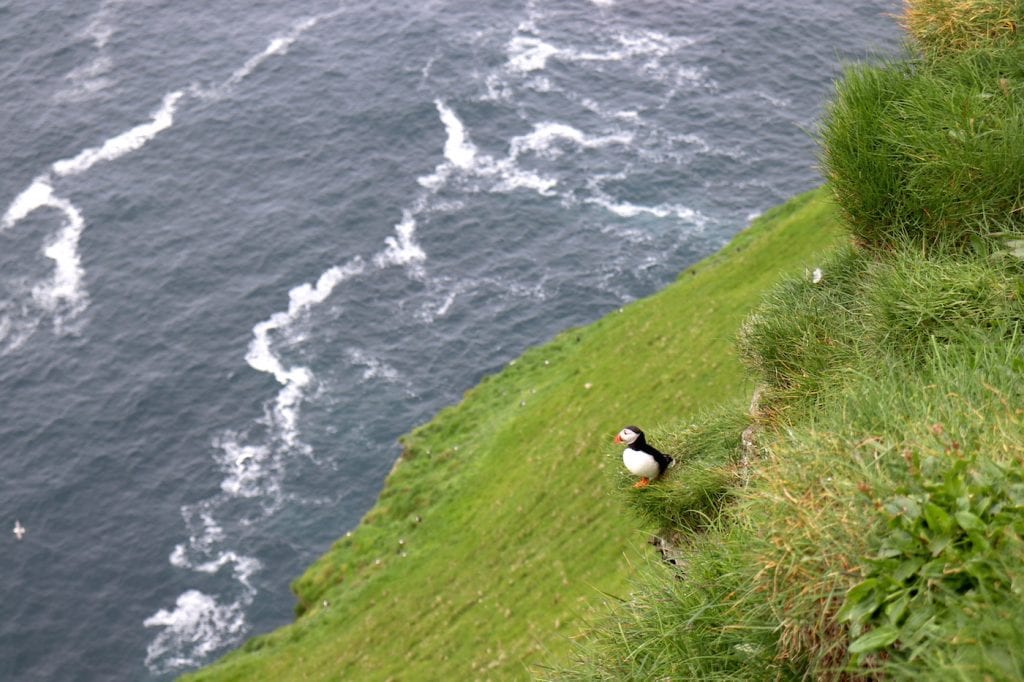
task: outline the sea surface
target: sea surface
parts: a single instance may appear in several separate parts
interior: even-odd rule
[[[398,438],[529,347],[658,290],[689,265],[723,245],[759,213],[818,183],[814,128],[843,63],[899,49],[898,0],[809,1],[693,0],[443,0],[343,1],[0,0],[0,529],[0,680],[164,680],[207,663],[247,638],[291,621],[294,602],[288,583],[368,511],[399,451]]]

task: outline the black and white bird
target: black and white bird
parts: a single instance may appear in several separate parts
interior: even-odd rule
[[[660,477],[673,462],[673,458],[661,452],[648,443],[643,432],[637,426],[625,426],[615,437],[615,442],[627,446],[623,452],[623,464],[633,474],[642,478],[633,486],[638,489],[645,487],[654,479]]]

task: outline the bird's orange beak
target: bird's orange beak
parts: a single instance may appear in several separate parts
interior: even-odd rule
[[[614,442],[617,444],[622,444],[622,440],[618,434],[616,434],[614,438]]]

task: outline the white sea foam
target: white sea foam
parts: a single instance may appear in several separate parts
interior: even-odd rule
[[[656,31],[623,32],[613,36],[618,46],[602,50],[581,49],[556,46],[534,35],[515,35],[506,46],[507,69],[514,73],[524,74],[545,69],[550,59],[555,58],[567,62],[610,62],[642,57],[650,60],[645,66],[648,71],[660,67],[659,60],[695,43],[693,39],[682,36],[672,36]],[[528,32],[536,34],[535,22],[526,27],[520,26],[520,33]]]
[[[220,487],[229,497],[240,498],[268,497],[273,498],[279,496],[278,468],[271,465],[272,449],[264,444],[253,445],[240,443],[237,434],[229,433],[215,440],[214,444],[221,452],[216,458],[224,475]],[[199,538],[213,537],[205,531]],[[193,536],[192,543],[196,544]]]
[[[689,83],[700,84],[708,82],[707,75],[707,68],[701,67],[680,66],[676,72],[677,75],[676,80],[677,84],[681,85]]]
[[[558,183],[557,179],[543,176],[533,171],[524,171],[515,167],[514,163],[504,162],[495,167],[501,175],[491,190],[498,192],[509,192],[520,189],[529,189],[546,196],[551,196]]]
[[[301,366],[286,367],[273,349],[271,337],[274,332],[288,333],[293,325],[312,307],[323,302],[340,282],[364,271],[363,259],[355,258],[345,265],[331,267],[320,275],[315,284],[305,283],[290,290],[288,310],[275,313],[269,318],[255,325],[253,335],[245,359],[253,369],[271,374],[282,386],[275,399],[272,416],[277,435],[287,448],[298,446],[298,423],[299,409],[307,387],[314,379],[311,369]]]
[[[84,273],[78,252],[78,244],[85,224],[81,214],[71,202],[54,197],[51,204],[63,211],[67,219],[63,227],[51,242],[46,245],[43,252],[46,257],[54,261],[55,266],[52,278],[48,281],[38,283],[32,289],[33,300],[45,310],[58,316],[55,320],[60,327],[65,317],[74,317],[84,309],[88,302],[88,297],[82,285]]]
[[[97,163],[116,159],[141,148],[162,131],[172,126],[175,110],[179,101],[183,95],[183,91],[175,91],[165,95],[160,108],[154,112],[150,121],[132,128],[105,141],[101,146],[87,148],[72,158],[60,160],[53,164],[52,169],[59,176],[75,175],[88,170]]]
[[[673,218],[684,221],[695,226],[700,227],[706,223],[706,217],[699,212],[691,208],[676,204],[663,204],[655,206],[647,206],[639,205],[626,201],[616,201],[605,196],[590,197],[585,202],[597,205],[623,218],[632,218],[642,215],[649,215],[659,218]]]
[[[449,312],[457,297],[458,292],[454,291],[450,291],[447,295],[442,303],[438,306],[434,312],[434,317],[440,317],[444,316]]]
[[[443,148],[445,162],[438,165],[432,174],[416,178],[419,184],[432,192],[437,192],[448,180],[455,169],[468,170],[472,168],[477,159],[478,150],[469,139],[464,125],[452,109],[444,102],[440,100],[435,100],[435,104],[446,133],[446,138]],[[419,202],[420,206],[425,205],[422,197]]]
[[[374,257],[375,264],[381,268],[393,265],[416,267],[426,259],[426,254],[414,239],[416,222],[411,211],[405,210],[403,214],[403,219],[395,227],[396,234],[385,238],[385,248]]]
[[[557,179],[543,176],[534,171],[520,168],[517,164],[517,156],[532,144],[538,150],[559,136],[558,131],[542,132],[517,138],[511,143],[508,157],[498,160],[480,152],[470,139],[465,127],[453,109],[439,99],[436,104],[447,135],[444,147],[445,163],[439,165],[431,175],[418,178],[419,184],[436,193],[449,179],[454,171],[461,171],[465,176],[491,179],[490,191],[507,192],[519,189],[529,189],[548,196],[557,184]],[[580,133],[579,138],[589,141]],[[407,218],[400,226],[409,223]],[[421,199],[420,208],[424,205]]]
[[[540,70],[546,68],[547,62],[550,58],[561,53],[560,49],[535,37],[523,36],[515,36],[507,47],[508,65],[511,70],[523,73]]]
[[[256,590],[251,578],[262,568],[258,560],[231,550],[218,551],[226,535],[213,516],[218,507],[215,501],[208,500],[196,505],[183,508],[183,515],[191,533],[188,544],[177,544],[168,558],[172,566],[212,576],[229,566],[231,570],[231,578],[237,586],[224,598],[213,597],[193,588],[178,596],[174,609],[161,609],[144,621],[144,626],[164,628],[147,647],[146,665],[154,672],[168,672],[175,669],[199,664],[211,653],[232,642],[244,634],[246,627],[245,612],[255,598]]]
[[[172,565],[214,575],[226,566],[232,566],[232,577],[241,588],[233,601],[222,603],[215,598],[192,588],[178,596],[174,610],[161,609],[142,622],[145,627],[161,627],[165,629],[147,646],[146,665],[155,670],[167,671],[201,662],[204,657],[243,634],[245,629],[245,610],[253,601],[256,591],[251,579],[262,567],[258,560],[229,551],[203,562],[195,563],[188,558],[188,552],[184,546],[178,544],[170,558]]]
[[[143,622],[145,627],[159,627],[164,628],[147,647],[145,663],[153,671],[166,672],[200,663],[205,657],[239,637],[245,632],[246,625],[244,612],[253,597],[223,604],[213,597],[197,590],[191,589],[178,596],[174,610],[161,609]]]
[[[510,154],[512,158],[516,158],[521,154],[528,151],[555,156],[559,153],[555,143],[561,140],[569,141],[582,148],[598,148],[616,144],[621,145],[628,145],[632,143],[634,138],[633,134],[625,131],[603,136],[589,136],[574,127],[565,124],[552,122],[543,122],[534,125],[534,129],[531,133],[513,138],[510,144]]]
[[[16,197],[6,211],[0,224],[0,228],[9,229],[36,209],[49,205],[53,198],[53,188],[48,174],[34,179],[32,183]]]
[[[63,214],[64,220],[60,229],[46,245],[42,253],[55,262],[54,272],[49,280],[40,281],[31,287],[31,297],[37,307],[53,316],[55,328],[58,333],[63,333],[66,322],[82,312],[88,306],[88,296],[82,285],[84,273],[77,248],[85,223],[83,216],[77,207],[68,200],[55,195],[49,175],[43,175],[35,179],[11,204],[0,221],[0,230],[9,229],[36,210],[47,207],[56,209]],[[26,320],[33,328],[34,322]]]
[[[502,101],[509,100],[513,96],[514,92],[509,83],[498,73],[490,73],[485,78],[485,85],[488,93],[482,98],[486,101]]]
[[[681,36],[673,36],[651,30],[645,30],[617,34],[615,38],[624,49],[623,53],[613,52],[609,54],[621,56],[645,56],[664,57],[679,51],[685,47],[692,46],[695,42],[692,38]]]
[[[261,569],[261,564],[256,558],[240,555],[232,551],[227,551],[211,560],[192,566],[195,570],[212,575],[220,571],[224,566],[232,565],[233,577],[249,592],[253,591],[251,579],[253,575]]]
[[[31,295],[36,306],[53,317],[55,329],[63,334],[69,323],[88,306],[88,295],[82,284],[84,276],[78,245],[86,224],[83,215],[72,202],[55,194],[53,188],[53,178],[49,172],[35,178],[29,186],[17,196],[5,212],[0,225],[0,230],[10,229],[34,211],[46,207],[56,208],[63,213],[65,220],[60,230],[45,246],[43,254],[55,262],[54,273],[48,281],[41,281],[32,287]],[[183,93],[177,90],[164,96],[163,102],[150,121],[106,140],[101,146],[88,148],[71,158],[59,160],[52,164],[51,172],[58,177],[80,174],[102,161],[110,161],[139,149],[159,133],[172,125],[175,108]],[[25,325],[35,327],[38,321],[26,318]]]
[[[362,349],[356,348],[349,348],[346,352],[346,356],[351,365],[363,367],[362,382],[378,379],[388,382],[396,382],[400,377],[400,373],[396,369],[379,358]]]
[[[181,568],[187,568],[189,564],[187,557],[187,549],[185,545],[179,543],[172,552],[169,558],[169,561],[173,566]]]
[[[444,155],[452,164],[461,169],[467,169],[472,166],[477,154],[477,148],[469,141],[464,126],[453,110],[440,100],[436,100],[435,103],[447,133],[447,137],[444,146]]]
[[[263,51],[251,57],[240,67],[234,71],[221,87],[222,88],[234,86],[250,75],[264,62],[271,57],[287,54],[289,48],[303,33],[316,25],[319,21],[328,15],[305,18],[296,22],[290,31],[282,35],[273,37]]]

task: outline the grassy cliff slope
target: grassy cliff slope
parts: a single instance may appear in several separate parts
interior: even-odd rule
[[[1024,39],[1024,4],[978,0],[908,0],[905,21],[913,41],[902,59],[848,68],[821,126],[823,171],[850,240],[822,259],[813,276],[786,275],[744,322],[737,347],[760,387],[751,429],[739,434],[745,416],[726,404],[692,424],[670,423],[661,435],[671,452],[686,454],[685,466],[649,490],[635,491],[618,481],[626,503],[675,540],[675,567],[654,567],[589,635],[575,667],[558,672],[559,678],[617,680],[1024,680]]]
[[[537,666],[568,661],[574,640],[605,595],[626,595],[634,568],[653,562],[641,518],[628,512],[612,484],[622,466],[611,437],[628,422],[659,432],[663,426],[698,419],[709,405],[746,406],[753,387],[736,356],[734,340],[743,319],[783,272],[800,273],[815,266],[813,255],[837,240],[836,213],[820,192],[811,192],[769,212],[719,253],[684,272],[674,284],[587,327],[571,330],[532,350],[467,393],[462,401],[404,438],[404,450],[377,503],[356,530],[339,541],[292,586],[300,601],[296,623],[253,639],[212,666],[186,677],[191,680],[388,679],[526,679]]]

